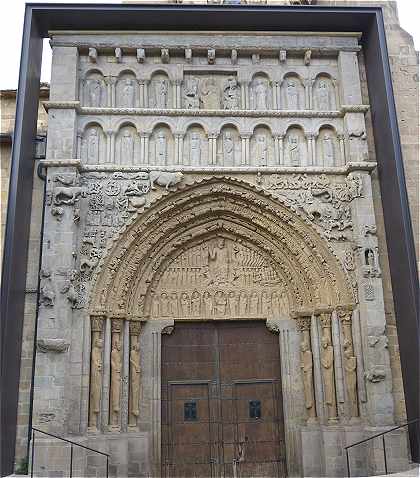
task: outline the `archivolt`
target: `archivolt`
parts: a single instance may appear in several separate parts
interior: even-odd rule
[[[324,239],[295,212],[291,211],[277,199],[247,183],[231,179],[216,177],[189,185],[161,199],[140,215],[120,233],[104,256],[97,271],[95,283],[91,293],[90,310],[91,314],[104,314],[114,317],[133,317],[148,318],[150,309],[149,298],[167,266],[179,253],[215,235],[229,237],[248,245],[263,255],[280,276],[287,289],[288,300],[294,310],[312,310],[317,308],[347,306],[353,303],[352,289],[344,270]]]

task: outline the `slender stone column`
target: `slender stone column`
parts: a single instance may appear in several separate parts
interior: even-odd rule
[[[149,161],[148,162],[149,150],[149,133],[142,132],[141,134],[140,132],[140,161],[142,165],[147,165]]]
[[[104,326],[104,321],[105,317],[101,316],[91,316],[91,338],[90,377],[89,400],[89,413],[88,426],[90,431],[95,431],[99,430],[100,420],[101,401],[103,362],[103,356],[104,342],[103,338]]]
[[[217,140],[218,134],[216,133],[210,133],[208,136],[209,145],[208,150],[209,148],[210,164],[212,166],[216,166],[217,164]]]
[[[177,107],[177,84],[176,79],[174,82],[173,80],[171,87],[172,85],[172,106],[175,110]]]
[[[144,108],[148,108],[150,107],[149,100],[149,87],[150,81],[148,80],[143,80],[144,86],[143,92],[144,98]]]
[[[181,164],[180,163],[179,152],[179,138],[180,134],[175,133],[174,136],[174,141],[175,159],[175,165]]]
[[[274,165],[279,165],[281,164],[280,153],[279,141],[280,141],[279,135],[274,135],[274,153],[275,157],[274,160]]]
[[[308,79],[304,81],[305,93],[305,109],[313,109],[313,101],[312,97],[313,91],[313,86],[314,80],[312,79]]]
[[[111,322],[111,342],[110,363],[111,367],[110,400],[109,420],[111,429],[116,430],[121,430],[121,392],[123,357],[122,353],[123,347],[123,320],[119,318],[114,318]]]
[[[106,130],[106,161],[107,163],[111,163],[113,158],[112,159],[113,154],[112,156],[111,142],[112,143],[111,139],[114,133],[112,130],[108,130],[107,132]]]
[[[275,81],[274,84],[274,93],[276,100],[276,108],[278,109],[282,109],[281,98],[280,82],[279,81]]]
[[[308,144],[308,164],[306,165],[310,166],[317,165],[316,151],[315,144],[315,140],[316,136],[312,133],[308,133],[306,136]]]
[[[284,136],[283,134],[278,136],[278,140],[279,156],[279,165],[283,166],[285,162],[284,157],[284,140],[285,134]]]
[[[131,320],[129,326],[129,340],[130,344],[129,361],[129,412],[128,423],[129,427],[135,427],[138,425],[140,401],[140,376],[141,372],[140,355],[140,342],[139,337],[141,329],[141,322]]]
[[[145,101],[145,95],[144,91],[145,87],[145,80],[141,79],[138,80],[139,88],[139,96],[140,108],[146,108]]]
[[[331,316],[330,312],[320,312],[319,317],[322,331],[321,338],[321,346],[320,357],[322,370],[324,395],[324,401],[327,411],[328,423],[334,423],[338,420],[337,411],[337,406],[334,369],[334,351],[332,342],[331,323]]]
[[[249,83],[246,81],[242,81],[240,82],[241,94],[241,105],[242,109],[249,109]]]
[[[106,91],[106,106],[109,107],[113,107],[114,104],[113,99],[113,86],[115,83],[115,78],[111,77],[105,77]]]
[[[279,82],[271,82],[272,92],[272,109],[278,109],[278,105],[277,88],[277,83]]]
[[[250,156],[249,152],[250,146],[250,135],[248,134],[242,134],[241,137],[241,166],[246,166],[250,165]]]
[[[115,133],[114,131],[110,131],[110,151],[109,162],[111,163],[115,161]]]
[[[336,79],[332,79],[332,82],[334,90],[335,104],[335,109],[338,110],[340,109],[340,96],[339,92],[338,83]]]
[[[358,417],[359,413],[357,387],[357,359],[354,352],[354,348],[352,330],[352,313],[351,309],[339,308],[337,310],[337,315],[341,323],[343,339],[343,364],[345,379],[347,401],[350,418]]]
[[[346,162],[345,157],[345,138],[344,134],[338,134],[337,138],[338,138],[339,145],[340,159],[340,165],[342,165],[344,166]]]
[[[182,108],[181,89],[182,84],[182,80],[180,79],[176,80],[175,81],[175,92],[176,92],[175,96],[175,100],[176,108]]]
[[[316,406],[314,392],[313,367],[313,360],[311,340],[311,315],[299,317],[297,319],[297,329],[300,333],[300,360],[301,358],[300,366],[302,373],[304,392],[305,406],[307,413],[308,422],[315,420],[317,415],[316,410]]]
[[[78,159],[82,159],[82,144],[83,132],[82,130],[78,130],[77,133],[77,157]]]

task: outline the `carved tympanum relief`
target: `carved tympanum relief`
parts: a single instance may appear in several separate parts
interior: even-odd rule
[[[240,242],[235,242],[222,236],[218,236],[190,249],[173,260],[164,272],[152,297],[150,315],[154,317],[280,317],[286,317],[289,309],[288,300],[280,279],[277,274],[258,252],[247,247]]]

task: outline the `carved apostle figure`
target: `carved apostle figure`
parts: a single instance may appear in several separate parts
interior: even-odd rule
[[[130,132],[126,130],[121,138],[121,162],[124,163],[128,164],[132,164],[133,160],[134,152],[134,143],[133,138]]]
[[[168,81],[164,79],[159,79],[154,82],[155,102],[156,108],[164,109],[167,108],[168,98]]]
[[[160,299],[161,311],[161,316],[166,317],[170,316],[170,303],[168,295],[165,291],[161,295]]]
[[[201,297],[199,292],[194,290],[191,296],[191,315],[195,317],[199,317],[201,313]]]
[[[156,163],[159,165],[166,165],[167,155],[167,140],[165,134],[161,131],[160,131],[157,136],[156,141]]]
[[[334,142],[332,137],[330,133],[325,133],[323,139],[324,164],[326,166],[334,166]]]
[[[184,104],[186,109],[199,109],[199,84],[197,78],[190,78],[185,81],[184,88]]]
[[[170,296],[170,306],[171,314],[169,314],[173,317],[177,317],[178,315],[178,297],[176,292],[172,292]]]
[[[330,104],[330,94],[328,82],[324,80],[321,80],[318,85],[317,92],[316,90],[317,100],[319,110],[329,110],[331,105]]]
[[[256,137],[256,157],[257,165],[261,166],[265,166],[267,165],[268,157],[268,148],[266,135],[262,134],[258,134]]]
[[[235,110],[239,108],[239,89],[238,84],[236,78],[232,77],[228,78],[224,87],[223,96],[223,108],[226,110]]]
[[[202,82],[201,93],[200,99],[202,103],[204,109],[220,109],[219,89],[216,82],[215,78],[208,78]]]
[[[87,159],[88,163],[93,164],[98,164],[99,146],[99,141],[97,129],[93,128],[89,131],[89,134],[87,140]]]
[[[239,300],[239,313],[240,317],[244,317],[247,316],[248,310],[248,296],[246,292],[245,291],[241,291],[240,293]]]
[[[180,313],[182,317],[186,317],[190,315],[190,300],[188,294],[185,292],[184,291],[181,295],[180,300]]]
[[[211,317],[213,314],[213,299],[210,292],[206,290],[203,294],[203,302],[205,317]]]
[[[292,166],[299,166],[300,164],[300,149],[299,138],[297,135],[293,134],[291,135],[290,135],[288,143],[289,143],[289,153],[290,161]]]
[[[321,348],[321,363],[323,370],[324,392],[324,398],[328,411],[328,418],[333,420],[337,418],[335,389],[334,376],[334,356],[333,347],[331,341],[331,332],[329,327],[323,327],[322,331]]]
[[[91,368],[90,391],[89,418],[89,427],[95,428],[97,427],[100,410],[101,387],[102,383],[102,370],[103,364],[102,359],[103,341],[97,336],[93,341],[91,356]],[[94,331],[93,335],[97,335],[98,333]]]
[[[130,352],[130,418],[129,423],[136,426],[136,421],[139,414],[140,386],[140,348],[138,340],[138,336],[132,335],[131,338],[132,342]]]
[[[111,380],[110,415],[111,413],[110,422],[111,426],[119,426],[120,406],[120,398],[121,376],[122,368],[121,345],[119,332],[115,334],[113,334],[112,340],[111,361]]]
[[[252,291],[249,301],[249,314],[252,315],[258,315],[259,313],[259,299],[258,295],[256,291],[254,291],[253,293]]]
[[[226,131],[223,136],[223,155],[224,165],[227,166],[233,166],[235,165],[234,160],[234,141],[232,137],[232,135],[230,131]]]
[[[99,79],[90,79],[87,84],[88,96],[88,100],[89,106],[94,107],[101,107],[102,85]]]
[[[228,294],[228,302],[230,315],[233,316],[237,314],[238,313],[239,297],[236,293],[235,291],[230,291]]]
[[[218,317],[225,316],[226,312],[227,301],[225,293],[222,291],[218,291],[215,293],[214,300],[214,307],[215,315]]]
[[[346,384],[347,394],[349,402],[350,408],[350,417],[357,417],[359,414],[358,409],[357,386],[357,360],[353,353],[353,347],[351,341],[345,339],[344,344],[344,367],[346,379]]]
[[[124,82],[122,87],[121,94],[121,106],[127,108],[133,108],[134,106],[134,84],[132,79],[127,78]]]
[[[314,398],[313,375],[313,359],[310,344],[310,335],[309,330],[305,330],[301,332],[302,338],[300,346],[301,354],[301,364],[300,364],[303,376],[303,380],[305,401],[305,406],[307,410],[308,414],[308,418],[316,418],[315,402]]]
[[[260,110],[266,110],[268,106],[267,105],[267,87],[265,81],[262,79],[258,79],[255,84],[254,90],[255,100],[255,109]]]
[[[298,110],[299,108],[299,95],[298,86],[295,79],[289,79],[288,78],[286,87],[287,97],[287,101],[288,109],[294,110]]]
[[[201,164],[201,141],[200,136],[197,132],[193,132],[191,133],[190,144],[190,165],[195,166],[197,166]]]

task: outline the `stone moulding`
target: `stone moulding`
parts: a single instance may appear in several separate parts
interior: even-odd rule
[[[178,165],[168,166],[143,166],[145,165],[134,166],[111,164],[87,165],[82,164],[81,159],[73,159],[51,160],[41,160],[40,163],[43,167],[76,167],[81,172],[139,172],[162,171],[193,173],[219,173],[223,174],[234,173],[239,174],[239,173],[296,174],[300,173],[315,174],[340,175],[346,175],[351,172],[360,171],[366,171],[370,172],[376,168],[377,163],[372,161],[347,163],[345,166],[333,167],[319,167],[315,166],[299,167],[290,167],[280,166],[272,167],[242,166],[232,167],[210,166],[182,166]]]
[[[196,246],[211,237],[227,237],[257,251],[273,266],[286,287],[292,309],[330,308],[353,302],[353,295],[350,281],[331,247],[298,213],[290,211],[270,194],[243,181],[225,178],[212,177],[183,187],[178,191],[151,204],[141,215],[134,216],[109,245],[102,258],[93,278],[90,311],[107,309],[113,316],[131,314],[147,318],[150,314],[151,299],[165,270],[179,252]]]
[[[71,344],[63,339],[37,339],[37,349],[39,352],[46,353],[50,352],[55,353],[63,353],[67,351]]]
[[[124,115],[147,116],[197,116],[220,117],[275,117],[308,118],[341,118],[347,113],[351,112],[356,113],[366,113],[370,107],[369,105],[344,105],[338,110],[323,111],[321,110],[298,110],[268,109],[263,111],[259,110],[245,109],[232,110],[216,109],[200,109],[170,108],[165,109],[145,108],[121,108],[99,107],[85,107],[81,106],[80,101],[46,101],[42,103],[46,111],[53,109],[75,109],[80,115]]]

